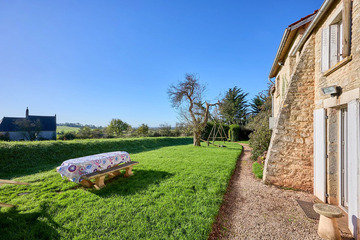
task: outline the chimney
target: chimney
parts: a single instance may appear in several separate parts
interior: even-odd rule
[[[29,114],[29,110],[27,106],[26,113],[26,118],[28,118]]]

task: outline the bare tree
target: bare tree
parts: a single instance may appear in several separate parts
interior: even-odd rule
[[[42,128],[40,120],[38,119],[34,121],[33,121],[29,119],[19,119],[14,121],[14,124],[18,126],[18,127],[22,132],[23,135],[25,139],[32,141],[36,140],[37,139]]]
[[[201,133],[204,128],[205,127],[209,117],[209,108],[218,104],[219,103],[211,104],[203,100],[203,95],[205,90],[205,86],[199,83],[199,78],[195,74],[191,74],[185,73],[185,81],[181,81],[176,85],[171,85],[168,89],[168,94],[173,107],[179,110],[180,116],[185,120],[191,125],[194,139],[193,140],[194,146],[200,146]]]

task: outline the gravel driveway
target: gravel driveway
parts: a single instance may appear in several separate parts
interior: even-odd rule
[[[242,144],[244,149],[231,180],[218,215],[214,224],[212,232],[209,236],[209,239],[287,239],[298,239],[302,240],[309,239],[313,240],[317,239],[321,239],[317,234],[318,220],[313,220],[306,217],[306,216],[296,201],[298,199],[309,202],[314,201],[314,196],[308,193],[297,191],[281,189],[275,186],[265,185],[259,180],[254,177],[252,173],[252,161],[249,159],[251,151],[247,144]]]

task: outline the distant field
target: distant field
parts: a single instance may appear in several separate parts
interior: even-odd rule
[[[80,128],[75,127],[61,126],[57,126],[57,132],[63,132],[61,131],[68,132],[77,132]]]

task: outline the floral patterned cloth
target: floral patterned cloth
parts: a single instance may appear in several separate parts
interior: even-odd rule
[[[94,172],[106,169],[122,163],[130,162],[131,160],[129,154],[126,152],[120,151],[115,152],[111,152],[82,157],[68,160],[64,161],[56,170],[61,174],[62,177],[66,176],[70,180],[77,183],[81,182],[81,176]]]

